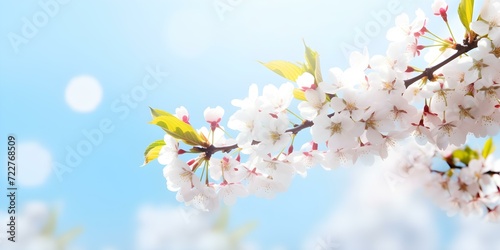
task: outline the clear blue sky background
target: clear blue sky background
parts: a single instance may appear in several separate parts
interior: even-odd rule
[[[13,45],[8,34],[22,35],[23,18],[32,19],[44,10],[36,1],[4,2],[0,4],[0,142],[5,142],[7,134],[15,134],[19,143],[38,143],[50,153],[53,165],[66,164],[67,152],[86,139],[83,131],[97,130],[102,119],[111,121],[113,128],[70,173],[65,173],[60,181],[53,172],[43,184],[33,187],[20,187],[18,204],[39,200],[63,207],[58,227],[61,232],[81,224],[86,230],[74,243],[89,249],[99,249],[104,246],[113,246],[117,249],[130,249],[134,239],[137,209],[144,204],[177,204],[174,194],[166,189],[161,166],[155,162],[144,168],[139,167],[143,161],[143,151],[150,142],[162,138],[163,131],[147,123],[150,119],[148,106],[174,111],[176,107],[183,105],[190,111],[192,124],[203,125],[203,111],[206,107],[220,105],[230,114],[235,110],[229,105],[232,99],[245,97],[249,84],[282,84],[284,80],[257,63],[278,59],[299,61],[303,59],[303,39],[320,54],[324,72],[332,66],[347,67],[347,61],[342,49],[359,47],[358,33],[367,34],[365,44],[372,54],[384,52],[386,47],[385,32],[394,22],[394,17],[405,10],[412,18],[417,5],[430,14],[430,1],[337,1],[243,0],[224,13],[218,13],[214,7],[215,0],[195,1],[138,1],[84,1],[70,0],[59,8],[26,44]],[[346,193],[345,186],[353,176],[347,168],[328,172],[314,168],[306,179],[297,177],[287,193],[278,195],[275,200],[264,200],[251,197],[239,201],[232,209],[231,227],[258,220],[260,226],[247,237],[264,248],[280,245],[293,250],[329,215]],[[64,94],[69,81],[77,75],[92,75],[102,86],[103,98],[95,110],[89,113],[74,112],[66,103]],[[126,108],[122,98],[140,88],[149,66],[170,73],[157,88],[145,92],[148,97],[134,102],[134,106]],[[389,4],[395,4],[397,11],[389,15],[390,24],[379,20],[372,14],[390,10]],[[443,217],[440,221],[444,229],[453,225],[453,220]],[[0,188],[4,187],[5,170],[1,170]],[[1,159],[5,159],[5,146],[0,145]],[[363,31],[375,23],[370,33]],[[30,158],[19,151],[19,157]],[[441,244],[446,244],[446,233]]]

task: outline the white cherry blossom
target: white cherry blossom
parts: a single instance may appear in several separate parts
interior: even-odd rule
[[[447,14],[448,6],[445,0],[435,0],[432,5],[432,9],[434,13],[434,15],[438,15],[442,17],[445,22],[447,22]]]
[[[188,110],[183,106],[178,107],[180,108],[176,108],[175,113],[177,118],[178,118],[186,123],[190,124],[189,123],[189,115]]]
[[[267,111],[268,110],[274,113],[284,112],[289,106],[293,98],[293,92],[294,86],[290,83],[286,83],[277,88],[273,85],[266,85],[263,89],[263,93],[262,95],[263,99],[263,103],[260,108]]]
[[[243,180],[246,174],[244,169],[240,162],[228,155],[226,155],[221,159],[217,159],[219,158],[212,157],[209,162],[210,177],[215,180],[223,180],[229,183],[237,183]]]
[[[257,84],[250,85],[247,97],[231,101],[236,110],[229,118],[226,130],[222,123],[224,109],[220,106],[204,109],[204,119],[211,126],[176,131],[164,136],[165,145],[160,150],[157,161],[165,167],[163,171],[169,191],[177,192],[176,199],[201,210],[213,210],[222,202],[232,206],[240,196],[254,195],[258,197],[273,198],[278,193],[286,191],[296,173],[305,177],[310,168],[320,164],[326,170],[358,163],[371,165],[377,158],[390,159],[393,151],[400,153],[397,172],[423,188],[437,204],[450,214],[483,215],[492,220],[498,220],[500,212],[500,163],[477,152],[465,158],[458,147],[465,145],[470,136],[481,137],[496,136],[500,131],[500,0],[486,0],[480,14],[480,18],[470,24],[472,31],[467,33],[464,41],[457,41],[448,33],[439,38],[427,28],[428,19],[420,8],[412,20],[407,14],[397,15],[394,26],[388,30],[386,37],[389,41],[385,54],[371,56],[366,48],[349,56],[347,68],[330,68],[328,78],[323,81],[319,73],[321,68],[312,61],[314,55],[307,55],[307,62],[292,68],[274,70],[289,79],[296,78],[295,83],[285,83],[278,86],[265,84],[260,95]],[[439,20],[447,25],[448,6],[445,0],[433,0],[432,13],[440,16]],[[190,115],[184,107],[179,107],[174,114],[184,122],[190,125]],[[193,130],[200,135],[193,143],[182,144],[186,136],[195,137]],[[188,153],[199,154],[186,162],[184,158]],[[435,164],[433,158],[443,160],[442,165]],[[297,150],[297,144],[307,142]]]
[[[214,131],[218,126],[219,128],[219,124],[224,114],[224,110],[222,107],[218,106],[215,108],[211,108],[209,107],[205,109],[204,114],[205,121],[207,121],[210,125],[211,130]]]
[[[313,120],[316,116],[321,115],[325,115],[328,110],[328,106],[326,100],[326,94],[320,87],[315,89],[309,89],[305,90],[306,101],[302,102],[298,105],[298,108],[302,117],[308,120]]]
[[[408,15],[404,13],[397,16],[395,21],[397,26],[390,29],[387,33],[387,39],[390,41],[401,41],[420,32],[424,27],[426,20],[424,12],[420,8],[416,12],[416,18],[410,23]]]
[[[218,196],[222,199],[225,204],[231,206],[235,204],[237,199],[237,197],[245,197],[249,194],[246,188],[243,184],[239,183],[222,183],[219,187]]]
[[[272,179],[272,178],[261,175],[251,175],[248,180],[249,181],[248,188],[249,192],[255,195],[255,196],[269,199],[273,199],[277,193],[286,191],[287,187],[282,183]]]
[[[175,161],[178,156],[179,150],[179,144],[177,140],[171,136],[167,134],[164,135],[165,146],[162,147],[159,154],[158,158],[158,162],[163,165],[169,165],[174,161]]]
[[[487,35],[491,31],[499,28],[500,24],[500,17],[498,13],[500,12],[500,2],[496,0],[485,0],[483,6],[479,15],[481,19],[477,21],[472,22],[470,26],[473,31],[482,36]]]
[[[330,149],[340,149],[344,148],[347,149],[352,148],[358,145],[357,137],[361,136],[363,129],[362,123],[353,121],[347,112],[343,112],[333,115],[332,117],[324,116],[319,116],[314,120],[314,124],[311,128],[311,132],[313,141],[319,144],[327,142]]]

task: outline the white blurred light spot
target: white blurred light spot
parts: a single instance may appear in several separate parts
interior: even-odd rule
[[[78,76],[71,79],[65,90],[65,99],[67,103],[74,111],[86,113],[95,110],[100,103],[103,95],[102,88],[98,80],[91,76],[85,75],[81,75],[83,76]]]
[[[204,11],[198,10],[184,10],[175,12],[167,21],[167,41],[171,51],[176,55],[187,58],[192,58],[202,53],[209,48],[214,38],[214,22],[213,17]]]
[[[52,161],[52,157],[48,150],[36,142],[20,143],[17,150],[19,157],[17,161],[17,167],[18,181],[19,185],[24,186],[32,187],[41,185],[45,183],[51,172],[53,162]]]

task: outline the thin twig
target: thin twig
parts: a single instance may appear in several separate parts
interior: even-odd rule
[[[426,78],[430,80],[434,80],[434,72],[438,69],[464,54],[475,48],[477,48],[477,44],[478,40],[474,40],[473,42],[469,43],[466,41],[464,41],[464,45],[458,44],[456,45],[456,49],[457,51],[451,56],[437,65],[427,68],[420,74],[412,78],[405,80],[405,87],[407,88],[412,84],[417,81],[425,77]]]

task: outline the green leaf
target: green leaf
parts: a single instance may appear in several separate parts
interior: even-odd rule
[[[163,140],[158,140],[150,144],[146,149],[144,153],[145,160],[142,166],[144,166],[150,162],[158,157],[161,149],[164,145],[166,145],[165,141],[162,139]]]
[[[469,26],[472,21],[473,10],[474,4],[474,0],[461,0],[458,9],[458,13],[461,21],[463,25],[467,31],[467,32],[471,31]]]
[[[307,46],[307,45],[304,40],[305,51],[306,67],[308,72],[314,75],[314,71],[316,67],[316,58],[318,57],[318,53]]]
[[[156,109],[149,107],[152,115],[153,117],[153,118],[164,115],[171,115],[171,114],[165,111],[158,109]]]
[[[466,165],[468,165],[471,160],[480,158],[479,157],[479,155],[474,149],[473,151],[470,147],[466,146],[464,150],[460,149],[453,151],[452,156],[457,159],[461,162]]]
[[[319,60],[319,54],[306,45],[304,41],[305,51],[306,67],[306,71],[310,73],[315,77],[316,83],[323,82],[322,78],[320,65]]]
[[[487,158],[490,154],[494,152],[495,148],[492,138],[489,138],[485,143],[483,147],[482,154],[483,158]]]
[[[296,88],[293,90],[293,94],[295,98],[302,101],[306,101],[305,92],[303,90]]]
[[[196,146],[208,146],[207,141],[190,125],[177,118],[177,117],[169,113],[164,111],[159,114],[156,109],[154,115],[160,115],[155,117],[150,123],[156,125],[160,127],[167,133],[176,139],[181,140],[185,143],[189,145]]]
[[[466,146],[465,149],[466,152],[468,152],[471,160],[474,159],[479,159],[479,153],[475,150],[471,149],[470,147]]]
[[[317,65],[314,72],[314,75],[317,83],[319,83],[323,82],[322,78],[321,69],[319,65],[320,65],[319,60],[319,54],[316,58],[316,65]]]
[[[276,60],[267,63],[259,62],[268,68],[269,69],[281,76],[291,81],[296,82],[297,78],[305,72],[302,68],[297,65],[290,62],[280,60]]]
[[[463,150],[456,150],[452,152],[453,158],[457,159],[461,162],[465,164],[468,164],[469,159],[470,161],[468,154]]]

